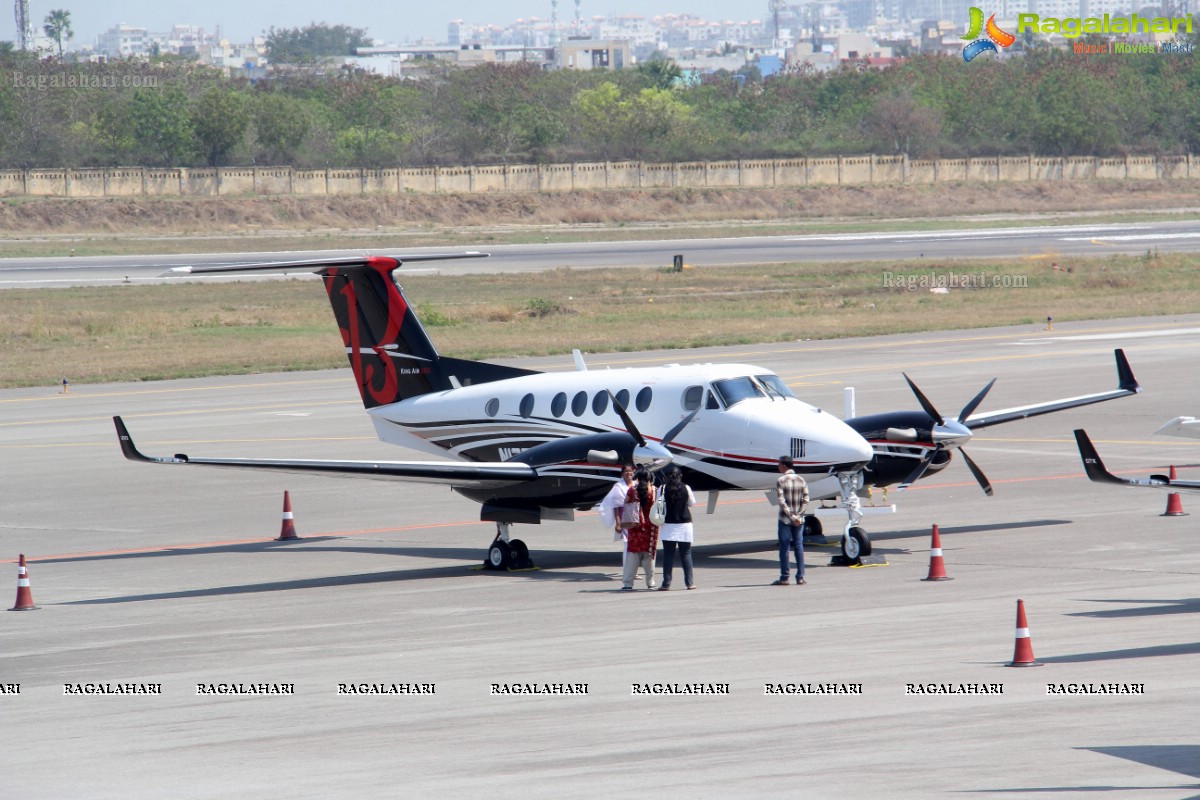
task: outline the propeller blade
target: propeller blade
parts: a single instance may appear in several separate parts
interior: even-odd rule
[[[930,465],[937,451],[931,449],[922,459],[917,466],[899,485],[897,491],[902,491],[921,478]]]
[[[993,496],[993,490],[991,484],[981,470],[963,449],[959,447],[959,452],[963,457],[967,465],[986,495]]]
[[[682,420],[670,429],[661,440],[662,447],[667,447],[678,435],[696,416],[700,409],[696,408]]]
[[[958,422],[963,423],[972,412],[977,408],[997,380],[994,378],[982,389],[983,390],[963,408],[958,417]]]
[[[610,390],[607,390],[613,407],[625,426],[627,431],[632,435],[637,443],[641,447],[646,447],[647,442],[625,410]]]
[[[903,376],[926,413],[936,421],[938,425],[944,425],[944,419],[928,399],[908,376],[902,372]]]

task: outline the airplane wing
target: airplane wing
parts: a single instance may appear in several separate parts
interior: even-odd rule
[[[171,268],[158,277],[167,277],[189,275],[217,275],[226,273],[265,272],[307,272],[320,273],[324,270],[332,267],[357,265],[375,258],[389,258],[401,263],[463,259],[468,258],[487,258],[489,254],[478,251],[464,251],[452,253],[410,254],[381,257],[355,256],[343,256],[326,258],[286,261],[208,265],[190,265]]]
[[[1118,372],[1118,388],[1114,390],[1007,409],[971,416],[961,424],[972,430],[1011,421],[1109,400],[1139,393],[1142,391],[1133,374],[1127,359],[1122,349],[1115,349],[1114,353]]]
[[[1200,491],[1200,481],[1178,480],[1162,475],[1153,475],[1144,479],[1125,479],[1112,474],[1105,467],[1095,447],[1083,429],[1076,429],[1074,433],[1086,473],[1089,479],[1096,482],[1141,487],[1159,488],[1174,491],[1184,490],[1191,491]]]
[[[1154,432],[1155,434],[1173,436],[1185,438],[1200,438],[1200,421],[1194,417],[1180,416],[1168,422]]]
[[[121,417],[113,416],[123,455],[129,460],[160,464],[187,465],[270,470],[292,473],[314,473],[441,484],[459,488],[498,488],[535,480],[539,477],[536,469],[528,464],[517,462],[361,461],[273,460],[229,458],[196,458],[181,454],[168,457],[147,456],[137,449]]]

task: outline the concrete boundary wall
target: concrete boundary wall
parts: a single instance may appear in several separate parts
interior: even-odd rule
[[[56,197],[217,196],[294,195],[303,196],[420,193],[566,192],[617,189],[712,188],[775,188],[822,185],[923,184],[950,182],[993,182],[1186,179],[1200,176],[1200,166],[1188,155],[1169,156],[1081,157],[1012,156],[911,160],[905,155],[829,156],[810,158],[729,160],[713,162],[586,162],[567,164],[460,166],[382,169],[338,168],[307,170],[281,167],[165,168],[129,167],[60,169],[0,170],[0,197]]]

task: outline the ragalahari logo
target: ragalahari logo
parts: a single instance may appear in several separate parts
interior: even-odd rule
[[[984,18],[982,10],[972,6],[969,10],[970,16],[970,23],[968,31],[961,39],[970,41],[964,48],[962,52],[965,61],[969,62],[980,53],[987,51],[998,52],[998,48],[1007,48],[1015,42],[1015,36],[1004,31],[995,23],[994,14],[988,18],[985,26],[983,22]],[[987,34],[981,39],[981,33]]]

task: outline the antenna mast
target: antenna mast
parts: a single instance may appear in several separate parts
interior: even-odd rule
[[[24,51],[33,48],[33,31],[28,4],[28,0],[15,0],[15,18],[17,34],[17,49]]]

